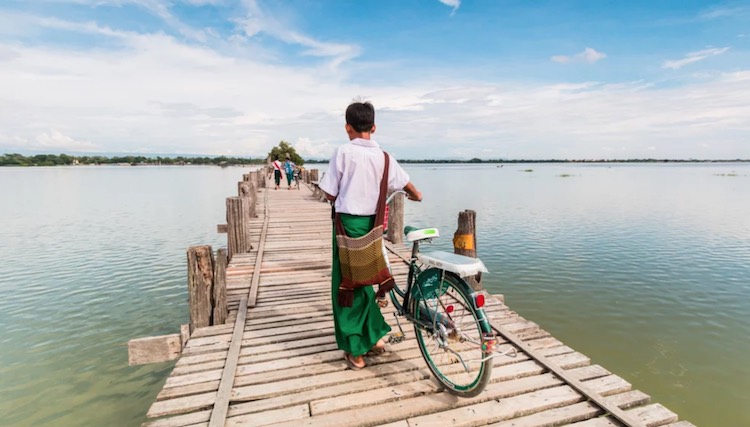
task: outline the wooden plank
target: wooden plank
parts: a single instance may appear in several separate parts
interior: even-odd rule
[[[210,415],[210,411],[206,410],[206,411],[195,412],[188,414],[175,416],[147,422],[142,425],[142,427],[182,427],[194,425],[200,423],[208,422]]]
[[[152,404],[146,415],[150,418],[176,414],[181,414],[197,410],[210,408],[214,403],[216,393],[212,392],[158,401]]]
[[[493,325],[493,329],[506,339],[533,357],[570,385],[590,399],[618,420],[631,427],[646,427],[646,425],[639,419],[617,407],[608,403],[601,395],[591,388],[571,375],[568,375],[561,366],[539,352],[533,348],[514,332],[510,331],[508,327],[501,325]]]
[[[496,393],[488,388],[485,392],[474,398],[461,399],[447,393],[440,393],[399,400],[380,404],[376,404],[315,416],[292,423],[282,423],[275,427],[344,425],[359,426],[370,426],[407,419],[410,426],[414,426],[418,417],[439,414],[433,419],[421,425],[434,425],[438,426],[453,425],[454,420],[449,416],[447,411],[460,405],[465,407],[477,402],[481,405],[487,404],[487,406],[500,405],[507,406],[517,404],[517,400],[514,396],[528,398],[528,394],[536,391],[555,390],[562,388],[567,388],[566,398],[573,400],[580,400],[581,396],[568,387],[561,386],[562,382],[551,375],[545,374],[506,382]],[[537,401],[555,397],[549,393],[538,396]]]
[[[259,271],[254,271],[248,297],[248,307],[255,307],[257,299],[259,283],[261,274]],[[259,244],[255,265],[261,265],[263,254],[266,244],[266,238],[268,230],[268,224],[269,216],[265,215],[264,221]]]
[[[164,362],[176,359],[180,356],[182,348],[181,334],[170,334],[166,335],[133,339],[128,341],[128,363],[130,366],[143,364]]]
[[[309,408],[307,404],[303,404],[285,408],[268,411],[259,414],[245,415],[228,418],[226,424],[227,427],[243,426],[251,427],[268,425],[287,421],[300,420],[309,417]]]
[[[234,382],[235,372],[237,366],[247,310],[248,302],[248,297],[243,297],[241,301],[229,350],[227,355],[227,359],[221,377],[219,389],[216,395],[216,399],[209,423],[209,427],[220,427],[225,425],[226,417],[231,393]]]

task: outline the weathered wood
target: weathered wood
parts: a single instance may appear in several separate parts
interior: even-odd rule
[[[227,238],[228,259],[231,259],[234,254],[241,253],[248,253],[251,249],[251,229],[249,221],[254,217],[254,204],[253,199],[246,197],[230,197],[226,199]]]
[[[261,274],[258,268],[253,273],[253,275],[248,298],[248,307],[256,307],[259,284]],[[269,221],[269,217],[267,215],[264,219],[263,227],[261,232],[261,236],[255,265],[261,265],[265,248],[265,245]]]
[[[181,348],[185,348],[186,345],[191,336],[189,324],[182,324],[181,326],[180,324],[180,328]]]
[[[227,233],[227,224],[217,224],[217,233],[222,234]]]
[[[319,179],[319,173],[318,169],[310,169],[309,171],[310,181],[313,182],[317,182]]]
[[[226,270],[228,261],[227,250],[221,247],[216,253],[214,277],[213,292],[214,296],[213,301],[213,306],[212,325],[220,325],[225,323],[228,315],[227,302],[226,279]]]
[[[541,363],[557,376],[565,380],[566,383],[591,400],[618,420],[631,427],[646,427],[643,422],[609,402],[600,394],[591,387],[565,371],[563,367],[566,362],[561,362],[563,358],[570,359],[567,355],[560,357],[546,357],[539,351],[533,348],[518,335],[510,330],[504,325],[498,325],[492,324],[493,328],[501,336],[506,339]]]
[[[454,253],[474,258],[477,258],[476,241],[476,212],[472,210],[466,210],[458,213],[458,226],[453,239]],[[481,285],[481,272],[474,277],[465,278],[470,285],[476,290],[483,289]]]
[[[402,427],[428,425],[493,425],[531,427],[571,424],[590,425],[592,421],[621,425],[613,414],[616,408],[634,418],[647,425],[665,425],[677,417],[658,405],[647,406],[649,397],[571,348],[505,306],[500,298],[488,295],[484,311],[493,326],[504,332],[498,336],[498,348],[518,347],[516,357],[495,357],[491,379],[485,390],[475,398],[459,399],[439,389],[425,365],[412,333],[408,332],[404,342],[388,344],[386,354],[366,358],[368,368],[356,371],[347,368],[335,341],[330,295],[330,222],[327,208],[303,192],[271,191],[262,195],[263,218],[249,221],[253,243],[258,242],[258,251],[234,255],[225,272],[229,324],[201,328],[194,331],[149,415],[167,417],[150,423],[166,426],[207,426],[212,414],[214,425],[349,425]],[[406,281],[408,248],[388,243],[394,276],[400,284]],[[387,325],[397,330],[392,306],[383,310]],[[449,375],[460,372],[463,367],[446,362],[442,369]],[[214,288],[220,279],[214,271]],[[255,299],[255,307],[249,308],[251,298]]]
[[[213,252],[211,246],[205,245],[203,246],[195,246],[188,248],[188,289],[190,321],[190,330],[191,334],[197,328],[211,325],[213,290],[214,262]]]
[[[247,311],[248,302],[247,297],[243,297],[241,300],[229,350],[227,356],[226,363],[222,372],[219,389],[216,395],[216,399],[209,423],[209,427],[220,427],[225,425],[226,418],[236,370],[242,339]]]
[[[130,366],[144,364],[164,362],[176,359],[180,356],[182,347],[180,334],[169,334],[171,335],[156,336],[143,338],[131,339],[128,343],[128,362]]]
[[[238,196],[241,197],[250,197],[255,195],[255,193],[253,183],[246,181],[240,181],[242,182],[238,182]]]
[[[401,192],[393,198],[388,208],[388,224],[387,239],[395,244],[403,243],[404,215],[404,196]]]
[[[255,172],[256,176],[257,188],[265,188],[266,186],[266,174],[264,170],[260,169]]]

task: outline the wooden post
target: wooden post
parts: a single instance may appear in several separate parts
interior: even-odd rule
[[[254,216],[254,201],[248,197],[228,197],[226,201],[227,237],[228,257],[230,261],[234,254],[241,253],[246,253],[251,250],[250,235],[250,221]]]
[[[255,189],[256,182],[238,182],[238,197],[246,197],[251,199],[249,209],[249,213],[251,219],[256,217],[255,207],[257,199],[257,193]]]
[[[226,283],[227,253],[227,249],[221,248],[217,251],[215,261],[214,280],[213,293],[214,299],[212,321],[212,325],[220,325],[226,323],[228,312],[227,304]]]
[[[261,168],[256,171],[256,181],[258,185],[257,188],[265,188],[266,184],[266,173],[265,168]]]
[[[395,196],[388,207],[388,224],[387,239],[393,243],[403,243],[404,215],[404,195],[401,193]]]
[[[248,174],[244,174],[242,175],[243,179],[243,181],[250,181],[251,179],[251,175],[249,172]]]
[[[313,182],[317,182],[318,180],[318,169],[311,169],[310,172],[310,181]]]
[[[458,227],[454,235],[453,241],[454,249],[454,253],[475,258],[477,257],[476,244],[476,212],[472,210],[466,210],[458,214]],[[481,290],[481,273],[478,273],[474,278],[466,278],[468,283],[476,290]]]
[[[190,323],[190,334],[197,328],[211,326],[213,298],[214,259],[211,246],[205,245],[189,247],[187,252],[188,260],[188,286]]]

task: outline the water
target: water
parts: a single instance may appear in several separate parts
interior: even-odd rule
[[[435,249],[448,249],[460,209],[477,210],[478,252],[490,270],[483,283],[491,291],[504,294],[510,307],[634,385],[696,425],[727,427],[750,425],[750,369],[745,362],[750,348],[750,164],[540,165],[406,165],[407,170],[426,198],[423,203],[407,203],[406,224],[440,227],[444,237],[436,242]],[[247,169],[207,167],[72,167],[68,168],[0,168],[0,425],[21,426],[138,425],[172,367],[169,363],[128,368],[126,341],[134,337],[173,333],[187,320],[185,249],[198,244],[225,245],[225,236],[215,234],[216,223],[224,223],[224,198],[236,194],[236,183]]]

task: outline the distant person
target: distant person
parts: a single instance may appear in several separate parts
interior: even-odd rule
[[[288,186],[288,190],[291,190],[291,184],[294,177],[294,173],[296,165],[291,161],[289,154],[287,154],[286,159],[283,165],[285,175],[287,180]]]
[[[339,214],[346,234],[351,237],[362,237],[375,227],[375,216],[385,162],[383,152],[380,147],[370,136],[376,131],[374,107],[369,103],[354,102],[347,107],[345,129],[350,142],[336,148],[330,161],[328,172],[322,177],[319,186],[334,203],[335,212]],[[351,369],[361,369],[367,366],[363,356],[369,352],[380,354],[385,351],[384,337],[391,329],[384,319],[376,300],[375,290],[370,286],[355,289],[352,307],[339,306],[338,296],[341,274],[334,227],[332,274],[332,300],[336,341],[339,348],[344,351],[345,360]],[[410,181],[409,177],[389,153],[388,189],[405,189],[410,200],[421,201],[422,195]]]
[[[272,162],[274,177],[275,185],[275,189],[278,190],[280,185],[281,177],[281,172],[282,166],[280,161],[279,163],[278,157],[275,157],[273,163]]]

